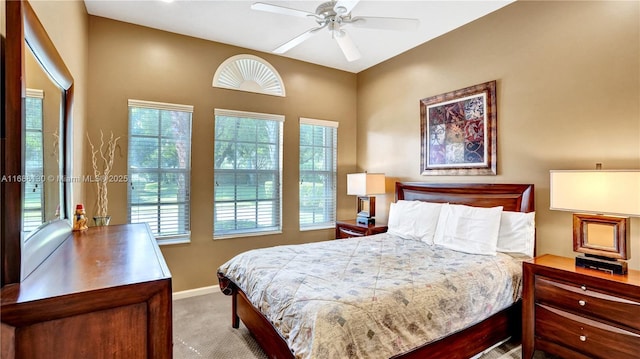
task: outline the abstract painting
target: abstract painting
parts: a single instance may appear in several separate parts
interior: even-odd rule
[[[496,175],[497,114],[496,107],[496,81],[492,81],[420,100],[421,132],[421,175]]]

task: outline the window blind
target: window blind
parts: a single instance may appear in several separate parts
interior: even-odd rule
[[[44,91],[36,89],[27,89],[25,103],[25,140],[24,144],[25,164],[25,176],[22,181],[23,187],[23,216],[22,231],[29,233],[44,222],[44,195],[43,191],[44,177],[44,149],[43,126],[43,105]]]
[[[284,116],[231,110],[215,109],[214,166],[214,239],[232,236],[263,234],[271,232],[280,232],[282,228],[281,219],[282,137]]]
[[[331,227],[335,227],[336,209],[337,135],[338,122],[300,118],[300,146],[299,173],[300,177],[299,184],[299,221],[301,230]]]
[[[178,242],[189,240],[190,232],[190,185],[191,163],[191,138],[193,106],[134,100],[129,100],[129,134],[128,157],[128,223],[147,223],[158,240],[164,242]]]

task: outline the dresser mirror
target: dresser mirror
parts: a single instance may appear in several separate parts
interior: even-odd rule
[[[26,95],[24,100],[25,112],[22,130],[23,148],[23,154],[22,163],[25,177],[22,183],[22,235],[25,242],[45,223],[65,217],[62,203],[64,190],[63,163],[61,145],[65,138],[61,118],[61,109],[63,93],[59,86],[55,84],[37,61],[28,45],[24,52],[24,62],[26,89]]]
[[[27,1],[5,1],[6,33],[4,57],[5,83],[5,114],[2,175],[6,177],[1,183],[2,203],[2,286],[19,282],[25,278],[61,244],[70,232],[71,184],[71,139],[70,135],[73,98],[73,78],[57,50],[30,5]]]

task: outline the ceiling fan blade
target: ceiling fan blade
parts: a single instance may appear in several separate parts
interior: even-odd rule
[[[351,12],[352,9],[358,4],[359,0],[338,0],[334,7],[334,11],[339,15],[345,15]]]
[[[301,10],[286,7],[260,2],[255,3],[251,5],[251,10],[256,10],[270,12],[279,14],[295,16],[300,17],[316,16],[317,14]]]
[[[360,59],[361,55],[358,49],[350,36],[343,30],[335,30],[334,33],[334,37],[345,56],[347,61],[351,62]]]
[[[313,28],[303,33],[283,44],[271,52],[278,54],[282,54],[288,51],[296,46],[300,44],[314,35],[320,30],[326,26],[324,26]]]
[[[355,27],[375,29],[407,31],[416,30],[421,22],[417,19],[405,18],[377,17],[353,17],[348,23]]]

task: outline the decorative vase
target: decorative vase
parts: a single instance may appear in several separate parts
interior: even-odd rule
[[[107,216],[95,216],[93,217],[95,225],[98,226],[108,226],[110,222],[111,217],[109,215]]]

